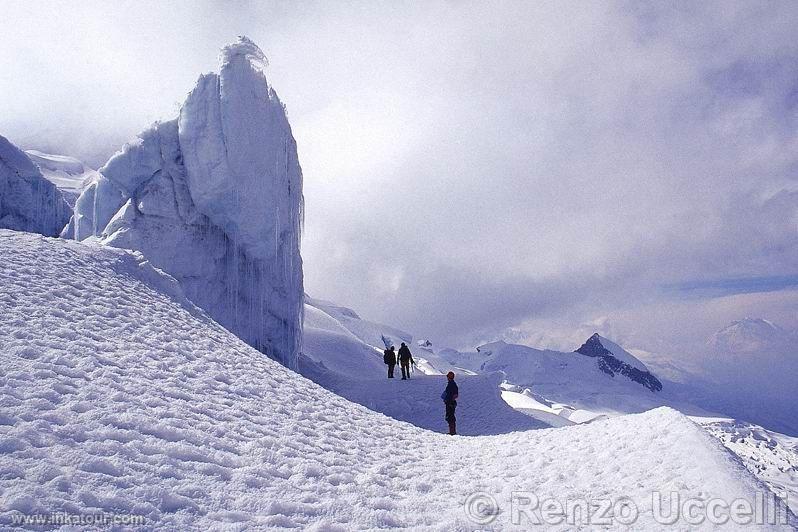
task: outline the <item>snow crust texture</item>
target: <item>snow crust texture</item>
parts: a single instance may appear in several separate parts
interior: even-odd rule
[[[788,436],[767,430],[757,425],[737,420],[702,421],[705,429],[739,457],[751,472],[766,483],[771,489],[788,503],[793,513],[798,512],[798,438]]]
[[[58,512],[77,514],[108,512],[145,516],[144,530],[276,530],[294,528],[321,530],[398,528],[434,530],[482,530],[463,508],[475,492],[494,497],[501,510],[490,526],[496,529],[514,529],[509,505],[512,491],[529,491],[544,499],[631,499],[640,510],[634,529],[661,529],[651,510],[651,492],[671,492],[705,501],[715,498],[752,500],[763,485],[701,428],[674,410],[662,409],[581,426],[478,437],[453,437],[424,430],[350,403],[291,371],[242,342],[182,296],[179,285],[147,263],[139,253],[0,230],[0,402],[0,523],[6,527],[16,516]],[[565,524],[548,528],[573,529]]]
[[[302,264],[299,249],[303,207],[302,178],[295,141],[282,104],[264,76],[265,57],[253,42],[241,37],[237,43],[227,46],[221,54],[220,72],[202,75],[184,103],[177,119],[156,124],[126,145],[99,170],[101,177],[85,189],[76,203],[74,216],[62,235],[79,240],[97,236],[103,244],[142,251],[152,263],[181,281],[189,298],[249,344],[290,367],[295,367],[300,347],[303,304]]]
[[[0,136],[0,228],[39,233],[48,236],[57,236],[69,220],[71,209],[55,186],[44,178],[39,169],[24,152],[15,146],[4,137]]]

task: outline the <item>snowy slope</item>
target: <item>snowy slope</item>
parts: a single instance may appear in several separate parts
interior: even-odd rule
[[[70,207],[74,207],[76,201],[85,186],[98,177],[97,171],[85,165],[82,161],[70,156],[49,154],[34,150],[25,150],[26,154],[39,169],[44,177],[56,186]]]
[[[611,416],[640,412],[661,406],[670,406],[690,415],[708,416],[714,413],[698,407],[681,397],[670,393],[655,392],[621,373],[609,374],[599,364],[601,357],[589,356],[574,352],[542,351],[523,346],[496,342],[482,346],[473,352],[461,352],[450,349],[435,350],[431,347],[410,344],[411,334],[362,319],[354,310],[306,297],[305,322],[305,355],[337,375],[326,378],[313,369],[313,364],[300,365],[300,371],[316,382],[351,400],[423,427],[441,427],[436,413],[431,420],[414,414],[412,409],[401,409],[389,398],[364,392],[357,388],[373,389],[389,385],[384,382],[385,367],[382,361],[383,338],[398,338],[408,342],[419,364],[418,369],[429,375],[440,375],[451,370],[462,376],[501,372],[506,380],[502,390],[489,391],[482,380],[477,379],[486,401],[492,403],[499,392],[506,403],[546,425],[560,426],[589,422]],[[615,343],[595,335],[616,356],[631,368],[648,373],[646,366]]]
[[[69,220],[71,209],[53,184],[46,180],[40,171],[27,155],[4,137],[0,136],[0,228],[34,232],[50,236],[57,236]]]
[[[485,374],[469,378],[462,368],[445,360],[479,369],[496,367],[495,356],[507,344],[489,344],[472,353],[461,353],[447,348],[436,352],[428,342],[418,341],[413,349],[415,358],[427,357],[426,373],[455,370],[462,387],[465,381],[469,396],[479,399],[461,406],[463,418],[473,422],[459,430],[465,434],[503,433],[523,426],[504,411],[507,405],[539,422],[538,426],[562,427],[605,420],[610,417],[667,405],[688,413],[744,462],[750,471],[778,493],[787,492],[789,500],[796,501],[798,450],[794,438],[741,421],[729,419],[691,404],[690,399],[701,400],[702,394],[683,389],[681,382],[668,382],[665,393],[653,394],[637,386],[618,386],[613,378],[597,373],[591,364],[587,364],[587,376],[578,374],[569,364],[540,365],[546,355],[517,346],[510,346],[512,362],[501,370],[511,379],[533,381],[528,387],[502,382],[500,393],[505,405],[496,401],[495,377]],[[437,431],[444,429],[438,408],[429,405],[425,397],[434,397],[441,382],[421,375],[407,384],[374,377],[385,373],[380,349],[365,344],[346,327],[351,327],[377,343],[390,327],[365,321],[351,309],[307,298],[305,314],[305,354],[323,367],[300,362],[300,370],[309,378],[344,397],[395,418]],[[602,346],[629,366],[648,371],[648,367],[615,343],[598,336]],[[549,352],[557,362],[574,358],[572,353]],[[540,386],[560,372],[562,379]],[[683,369],[673,367],[670,372],[684,375]],[[541,395],[540,390],[558,399],[553,400]],[[407,396],[408,389],[413,389],[415,395]],[[651,360],[653,354],[642,352]],[[706,392],[712,383],[705,383]],[[569,379],[583,380],[569,383]]]
[[[564,405],[553,404],[543,398],[535,395],[530,389],[517,386],[504,382],[501,386],[502,390],[501,395],[503,400],[515,409],[547,424],[553,427],[559,427],[573,425],[577,423],[568,419],[570,413],[564,411]]]
[[[383,338],[411,339],[410,335],[389,327],[364,320],[350,309],[307,298],[305,312],[303,351],[298,370],[303,375],[338,395],[376,411],[430,430],[445,432],[448,428],[445,422],[439,397],[446,385],[446,378],[440,374],[428,375],[421,371],[416,371],[410,381],[401,381],[399,369],[394,370],[398,378],[387,380],[387,368],[382,359],[382,349],[368,344],[361,338],[383,344]],[[458,375],[462,399],[458,407],[462,421],[457,428],[460,433],[466,435],[484,435],[550,427],[546,424],[516,411],[502,399],[499,384],[502,376],[496,374],[474,376]],[[413,347],[414,357],[423,360],[418,354],[428,352],[420,347]]]
[[[398,348],[402,341],[412,347],[413,335],[390,326],[377,323],[361,318],[354,310],[323,300],[306,297],[306,304],[319,310],[332,317],[353,334],[364,342],[381,350],[392,345]]]
[[[315,307],[305,304],[305,318],[303,330],[303,354],[314,362],[320,364],[329,371],[359,378],[372,378],[383,375],[385,366],[382,360],[382,352],[365,343],[332,317]]]
[[[415,358],[428,357],[424,364],[425,372],[456,371],[462,388],[466,382],[469,397],[477,397],[474,401],[461,405],[462,417],[471,423],[467,426],[461,423],[460,432],[464,434],[491,434],[523,429],[522,423],[505,412],[507,405],[539,422],[529,428],[544,426],[562,427],[605,420],[612,416],[668,405],[688,413],[742,460],[750,471],[788,501],[798,501],[798,446],[795,439],[742,421],[733,420],[694,406],[691,402],[702,398],[702,394],[684,389],[683,382],[667,382],[665,393],[652,394],[637,386],[618,388],[614,380],[598,374],[590,364],[589,380],[594,379],[593,385],[568,383],[566,378],[581,378],[575,373],[566,376],[557,393],[533,383],[531,387],[517,386],[506,381],[501,384],[501,397],[506,405],[497,402],[495,380],[489,375],[467,377],[464,370],[447,360],[479,369],[490,366],[500,344],[489,344],[472,353],[462,353],[447,349],[435,351],[429,342],[419,341],[413,349]],[[309,378],[344,397],[391,416],[437,432],[443,430],[439,409],[429,404],[426,397],[434,397],[441,382],[421,375],[407,384],[373,377],[385,372],[380,349],[365,344],[346,327],[351,327],[377,343],[390,327],[365,321],[352,310],[329,303],[319,304],[308,297],[305,312],[305,353],[322,366],[300,362],[300,370]],[[649,368],[620,346],[598,335],[594,335],[606,350],[629,366],[646,372]],[[515,363],[503,369],[506,377],[515,378],[524,374],[524,364],[540,364],[540,352],[535,356],[524,348],[514,355]],[[530,378],[539,383],[565,368],[553,364]],[[665,366],[669,374],[683,377],[686,373],[683,368]],[[574,358],[572,353],[550,352],[559,360]],[[541,389],[560,400],[551,400],[539,394]],[[652,353],[640,352],[650,360],[656,360]],[[704,382],[704,393],[711,390],[711,383]]]
[[[302,178],[295,142],[281,101],[264,76],[266,58],[253,42],[243,37],[221,51],[219,72],[202,75],[174,120],[157,123],[126,145],[99,170],[100,177],[84,190],[75,206],[75,214],[62,236],[79,240],[97,236],[106,245],[142,251],[152,263],[181,281],[189,298],[249,344],[290,367],[295,367],[300,349],[303,297],[302,263],[299,247],[303,203]]]
[[[444,433],[449,429],[444,419],[444,409],[440,397],[447,384],[446,377],[441,375],[427,375],[417,372],[406,382],[399,378],[387,379],[383,368],[378,379],[371,375],[366,377],[326,371],[313,364],[304,363],[300,358],[299,372],[318,384],[344,398],[391,417],[430,430]],[[517,411],[502,399],[499,386],[501,375],[457,376],[460,393],[457,413],[458,421],[458,433],[464,435],[484,435],[499,434],[517,431],[547,428],[551,425]]]
[[[391,527],[438,529],[474,529],[462,505],[475,492],[488,492],[503,509],[493,524],[500,529],[510,527],[509,501],[512,490],[532,490],[540,497],[610,499],[630,498],[640,508],[639,528],[655,526],[649,498],[653,490],[676,491],[685,497],[753,500],[762,485],[700,428],[675,411],[663,409],[591,425],[477,438],[449,437],[391,419],[340,398],[274,362],[229,333],[183,297],[178,284],[152,268],[141,254],[0,230],[0,358],[0,401],[0,522],[7,524],[22,515],[56,512],[71,514],[107,512],[145,516],[145,529],[276,529],[296,527],[332,530]]]

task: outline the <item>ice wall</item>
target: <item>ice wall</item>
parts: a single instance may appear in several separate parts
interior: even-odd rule
[[[0,228],[39,233],[48,236],[57,236],[69,220],[71,209],[55,186],[44,178],[38,167],[33,163],[27,155],[4,137],[0,136]]]
[[[183,105],[177,119],[156,124],[127,145],[99,170],[101,175],[78,199],[74,216],[63,235],[81,240],[94,235],[109,245],[142,251],[154,265],[168,272],[182,283],[188,297],[246,342],[293,369],[300,349],[303,302],[302,262],[299,251],[303,204],[302,177],[295,143],[283,105],[264,77],[265,57],[253,42],[243,37],[222,50],[219,73],[203,74]]]

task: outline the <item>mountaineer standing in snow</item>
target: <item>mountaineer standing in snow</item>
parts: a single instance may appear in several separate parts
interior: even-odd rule
[[[402,380],[410,379],[410,364],[415,364],[411,353],[409,349],[404,342],[402,343],[398,352],[399,358],[402,374]]]
[[[458,387],[454,379],[456,375],[451,371],[447,373],[448,384],[441,396],[441,397],[445,404],[445,419],[448,423],[450,435],[456,435],[456,422],[455,411],[457,404],[456,400],[458,397]]]
[[[394,369],[397,362],[396,354],[394,351],[394,346],[392,346],[384,351],[384,362],[388,367],[388,378],[394,378]]]

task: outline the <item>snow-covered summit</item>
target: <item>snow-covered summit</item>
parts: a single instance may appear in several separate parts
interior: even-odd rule
[[[303,205],[302,176],[295,142],[281,102],[264,76],[264,55],[250,39],[242,38],[221,52],[219,73],[203,74],[183,104],[178,119],[157,123],[122,148],[99,171],[100,177],[84,190],[75,206],[75,214],[62,235],[80,240],[96,236],[103,244],[142,251],[153,264],[181,281],[189,298],[249,344],[289,366],[295,368],[300,347],[303,300],[302,264],[299,247]]]
[[[645,364],[624,349],[616,343],[602,336],[598,333],[594,333],[582,346],[574,351],[590,356],[612,356],[624,363],[632,367],[641,371],[649,371]]]
[[[657,379],[648,372],[644,373],[602,351],[600,355],[588,356],[578,352],[564,352],[535,349],[527,346],[497,341],[477,347],[476,352],[439,351],[437,355],[453,366],[468,369],[479,373],[497,371],[504,372],[507,382],[524,387],[529,387],[551,400],[608,412],[640,411],[662,403],[662,399],[652,394],[649,381],[634,378],[642,374],[651,379]],[[622,365],[625,370],[607,371],[607,359],[611,359],[612,368]]]
[[[766,319],[747,317],[741,320],[736,320],[715,333],[708,339],[707,344],[714,352],[721,354],[742,354],[755,353],[775,347],[781,346],[789,341],[789,333],[779,326]]]
[[[49,236],[57,236],[69,220],[71,209],[54,185],[44,178],[40,170],[26,154],[4,137],[0,136],[0,228],[40,233]]]
[[[708,355],[701,360],[703,373],[710,382],[714,393],[708,399],[714,403],[713,408],[740,419],[744,419],[787,434],[798,435],[798,409],[781,406],[798,402],[794,377],[798,374],[798,358],[796,354],[797,337],[795,333],[767,320],[759,318],[746,318],[734,321],[710,337],[707,343]],[[702,394],[704,389],[696,389],[694,395]]]
[[[612,376],[617,373],[625,376],[631,380],[648,388],[652,391],[659,391],[663,388],[661,383],[648,369],[642,362],[613,342],[595,333],[581,346],[575,352],[586,356],[599,358],[599,369]]]

